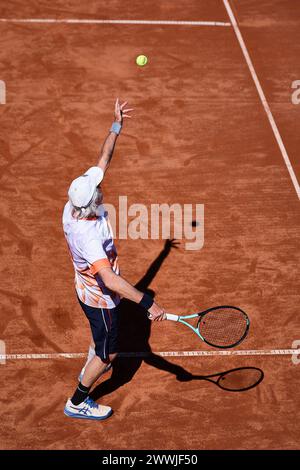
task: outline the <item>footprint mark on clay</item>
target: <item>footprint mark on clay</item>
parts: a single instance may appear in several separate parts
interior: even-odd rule
[[[37,306],[37,301],[33,299],[30,295],[21,295],[14,292],[7,291],[3,289],[0,289],[0,294],[4,295],[10,299],[14,304],[17,300],[21,302],[21,309],[22,315],[24,319],[27,323],[32,333],[28,335],[32,342],[38,347],[50,346],[55,352],[61,353],[64,351],[53,341],[47,337],[43,329],[44,325],[39,326],[33,314],[33,307]]]
[[[18,226],[9,218],[2,216],[2,230],[5,230],[9,237],[10,237],[18,244],[20,255],[23,255],[30,260],[32,256],[33,242],[25,236]]]
[[[28,295],[21,298],[21,305],[22,311],[27,322],[31,329],[32,333],[31,339],[35,345],[41,347],[46,344],[50,346],[57,352],[63,352],[63,350],[54,343],[51,339],[47,337],[42,329],[38,325],[32,313],[33,306],[37,305],[37,302]]]

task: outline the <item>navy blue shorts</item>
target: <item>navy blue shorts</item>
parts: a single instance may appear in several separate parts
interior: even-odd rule
[[[95,346],[95,350],[96,354],[103,362],[108,363],[109,361],[109,354],[113,354],[118,352],[118,346],[117,342],[118,334],[119,306],[112,309],[97,308],[86,305],[77,297],[79,302],[86,316],[89,321]]]

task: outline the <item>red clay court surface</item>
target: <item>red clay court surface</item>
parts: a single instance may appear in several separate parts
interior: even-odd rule
[[[179,248],[163,253],[164,240],[116,240],[123,276],[132,282],[154,290],[158,302],[171,312],[185,314],[222,304],[238,305],[252,317],[249,337],[237,350],[291,349],[293,342],[299,338],[299,189],[300,105],[292,104],[292,83],[300,78],[299,60],[300,24],[300,3],[292,0],[231,0],[227,5],[238,23],[235,29],[223,0],[139,1],[121,2],[91,1],[84,5],[79,0],[43,2],[12,2],[0,6],[0,57],[0,78],[6,85],[6,104],[0,104],[1,122],[0,148],[1,168],[1,302],[0,339],[5,342],[6,354],[82,353],[88,349],[89,328],[76,299],[73,286],[73,270],[62,231],[61,216],[70,181],[96,162],[98,152],[111,124],[115,97],[128,100],[135,109],[132,120],[126,122],[104,184],[105,201],[117,206],[119,195],[128,195],[128,204],[175,203],[205,204],[205,242],[201,251],[185,251],[183,240]],[[73,390],[84,358],[8,359],[1,366],[1,449],[295,449],[299,448],[300,370],[290,354],[282,355],[184,357],[180,355],[165,360],[119,359],[120,376],[102,378],[97,391],[100,403],[112,405],[114,416],[102,423],[68,419],[63,414],[64,403]],[[123,318],[123,352],[198,351],[211,350],[185,327],[168,322],[151,324],[136,316],[128,304]],[[207,375],[249,365],[263,369],[265,379],[256,387],[244,393],[227,393],[208,381],[179,382],[174,374],[176,364],[195,375]],[[289,159],[288,163],[277,141],[235,31],[239,29]],[[226,24],[97,24],[96,20],[154,20],[214,22]],[[88,19],[92,22],[38,22],[19,21],[34,19]],[[144,69],[135,66],[135,57],[143,52],[150,61]],[[142,278],[161,252],[151,276]]]

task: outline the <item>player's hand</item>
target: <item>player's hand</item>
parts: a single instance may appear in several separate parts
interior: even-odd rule
[[[120,104],[119,99],[118,97],[115,104],[115,111],[114,113],[115,121],[121,124],[122,124],[123,120],[123,118],[130,118],[132,117],[128,114],[126,113],[133,111],[133,107],[132,109],[128,108],[125,109],[125,108],[128,103],[126,100],[123,104]]]
[[[153,321],[161,321],[165,319],[165,313],[164,309],[160,307],[154,302],[150,309],[148,311],[148,318]]]
[[[178,249],[180,244],[176,239],[167,239],[165,243],[163,251],[168,255],[172,248],[177,249]]]

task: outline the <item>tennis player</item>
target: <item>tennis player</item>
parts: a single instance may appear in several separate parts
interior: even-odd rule
[[[90,346],[86,364],[83,368],[79,377],[79,383],[72,397],[66,403],[64,412],[68,417],[98,420],[104,420],[112,414],[112,410],[109,406],[105,406],[95,403],[89,396],[89,392],[92,386],[101,375],[111,367],[111,363],[117,355],[118,311],[120,297],[124,297],[139,304],[151,313],[151,321],[163,321],[164,310],[156,304],[150,296],[141,292],[120,276],[116,249],[114,243],[112,233],[105,209],[102,203],[103,197],[101,187],[101,183],[112,158],[117,139],[121,131],[124,118],[130,118],[130,113],[133,109],[126,108],[127,102],[120,104],[118,98],[115,104],[114,121],[108,135],[103,144],[98,164],[88,169],[85,173],[74,180],[71,184],[68,192],[69,200],[64,208],[63,217],[63,228],[75,271],[75,287],[78,301],[90,324],[93,339]]]

